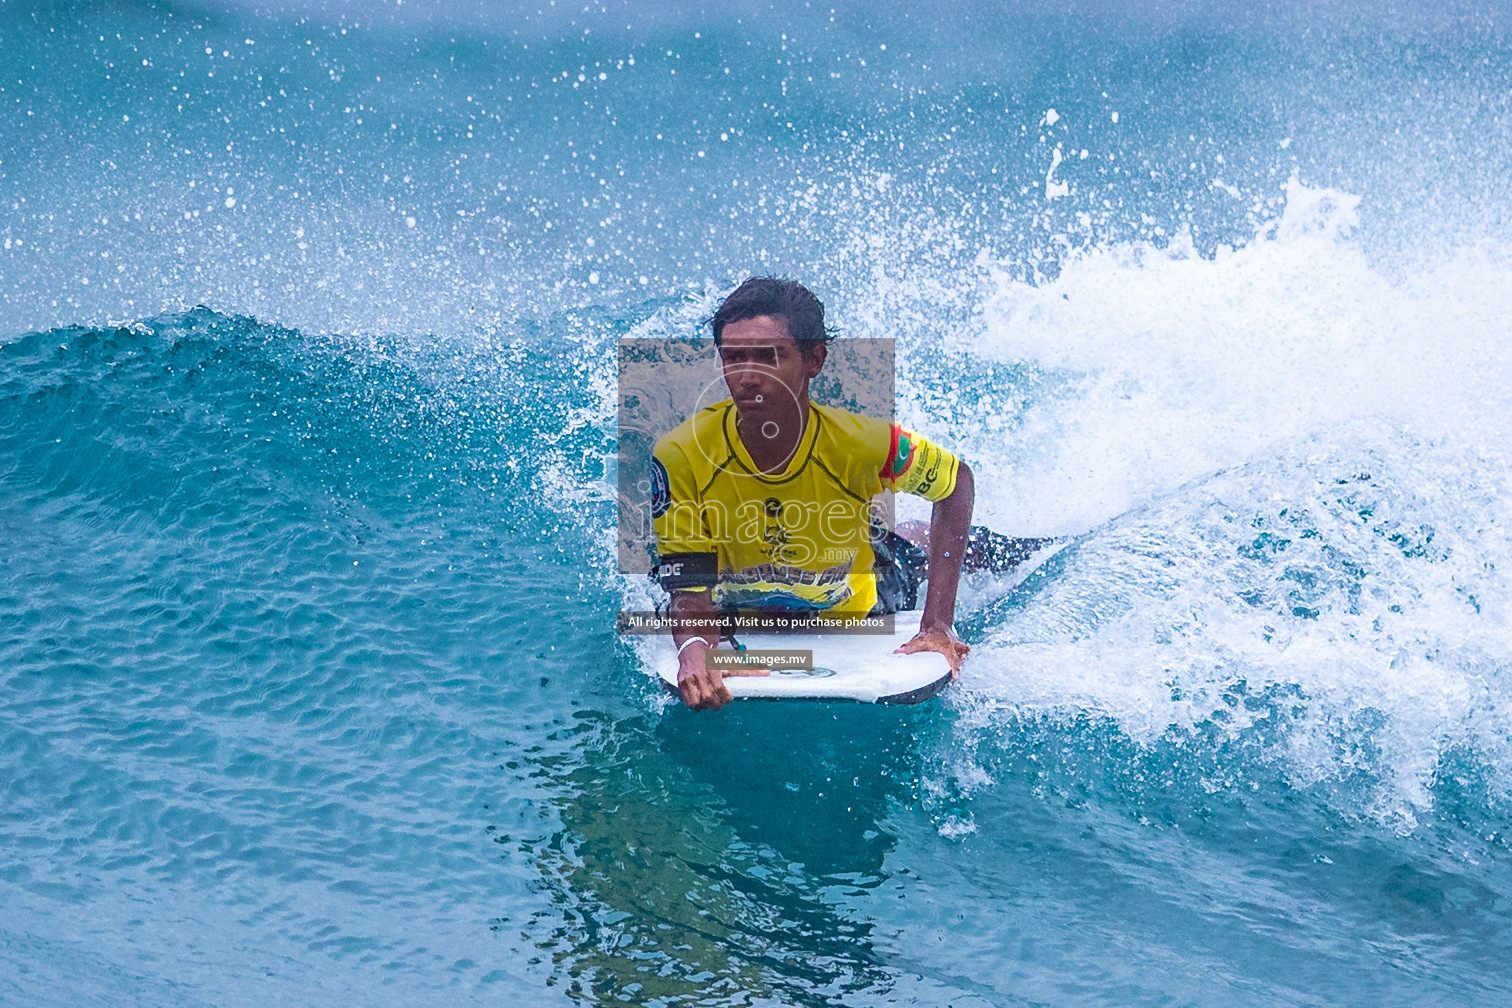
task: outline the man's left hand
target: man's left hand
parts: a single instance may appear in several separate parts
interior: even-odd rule
[[[908,654],[926,651],[938,652],[946,656],[950,666],[952,680],[958,678],[962,659],[971,649],[955,633],[951,625],[923,629],[910,640],[896,649],[896,653]]]

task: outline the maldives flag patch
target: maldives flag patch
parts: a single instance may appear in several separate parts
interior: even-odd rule
[[[906,473],[914,461],[915,449],[911,433],[894,423],[891,427],[891,444],[887,462],[883,465],[882,478],[889,480],[897,480]]]

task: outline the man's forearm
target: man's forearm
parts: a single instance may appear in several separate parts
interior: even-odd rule
[[[969,532],[974,500],[974,480],[970,468],[962,461],[959,467],[956,486],[951,495],[935,504],[932,511],[929,544],[928,589],[921,622],[922,629],[952,626],[962,560]]]
[[[681,625],[674,626],[672,634],[675,646],[681,648],[690,638],[699,637],[712,647],[717,646],[719,633],[716,621],[717,615],[712,603],[711,592],[707,589],[700,591],[674,590],[668,608],[669,613],[679,618],[679,622],[688,624],[687,628]],[[707,617],[707,629],[701,626]]]
[[[723,684],[723,675],[716,669],[711,669],[707,663],[707,651],[718,645],[719,633],[710,590],[705,589],[698,591],[674,591],[669,607],[671,613],[692,624],[686,628],[674,628],[673,636],[678,648],[678,690],[686,704],[695,709],[717,709],[733,699],[729,691]],[[707,647],[688,646],[685,650],[683,645],[696,640],[702,641]],[[706,620],[708,629],[702,629]]]

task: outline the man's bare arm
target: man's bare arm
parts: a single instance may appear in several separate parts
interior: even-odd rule
[[[671,593],[670,613],[685,620],[709,618],[709,629],[701,631],[690,629],[674,629],[673,637],[679,656],[678,684],[681,697],[688,706],[697,709],[717,709],[733,699],[723,682],[723,676],[718,670],[707,668],[706,654],[717,645],[719,633],[714,623],[716,616],[709,588],[697,591],[676,590]],[[689,642],[701,640],[703,644]]]
[[[919,634],[900,648],[900,652],[935,651],[945,654],[950,664],[953,676],[958,674],[962,657],[971,650],[954,634],[953,621],[962,560],[969,532],[974,500],[974,479],[969,467],[963,460],[959,465],[956,485],[951,495],[935,503],[932,512],[929,537],[928,587]]]

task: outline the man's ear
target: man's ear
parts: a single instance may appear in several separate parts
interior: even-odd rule
[[[807,378],[811,380],[816,377],[825,362],[827,350],[825,343],[816,341],[806,356],[805,371]]]

